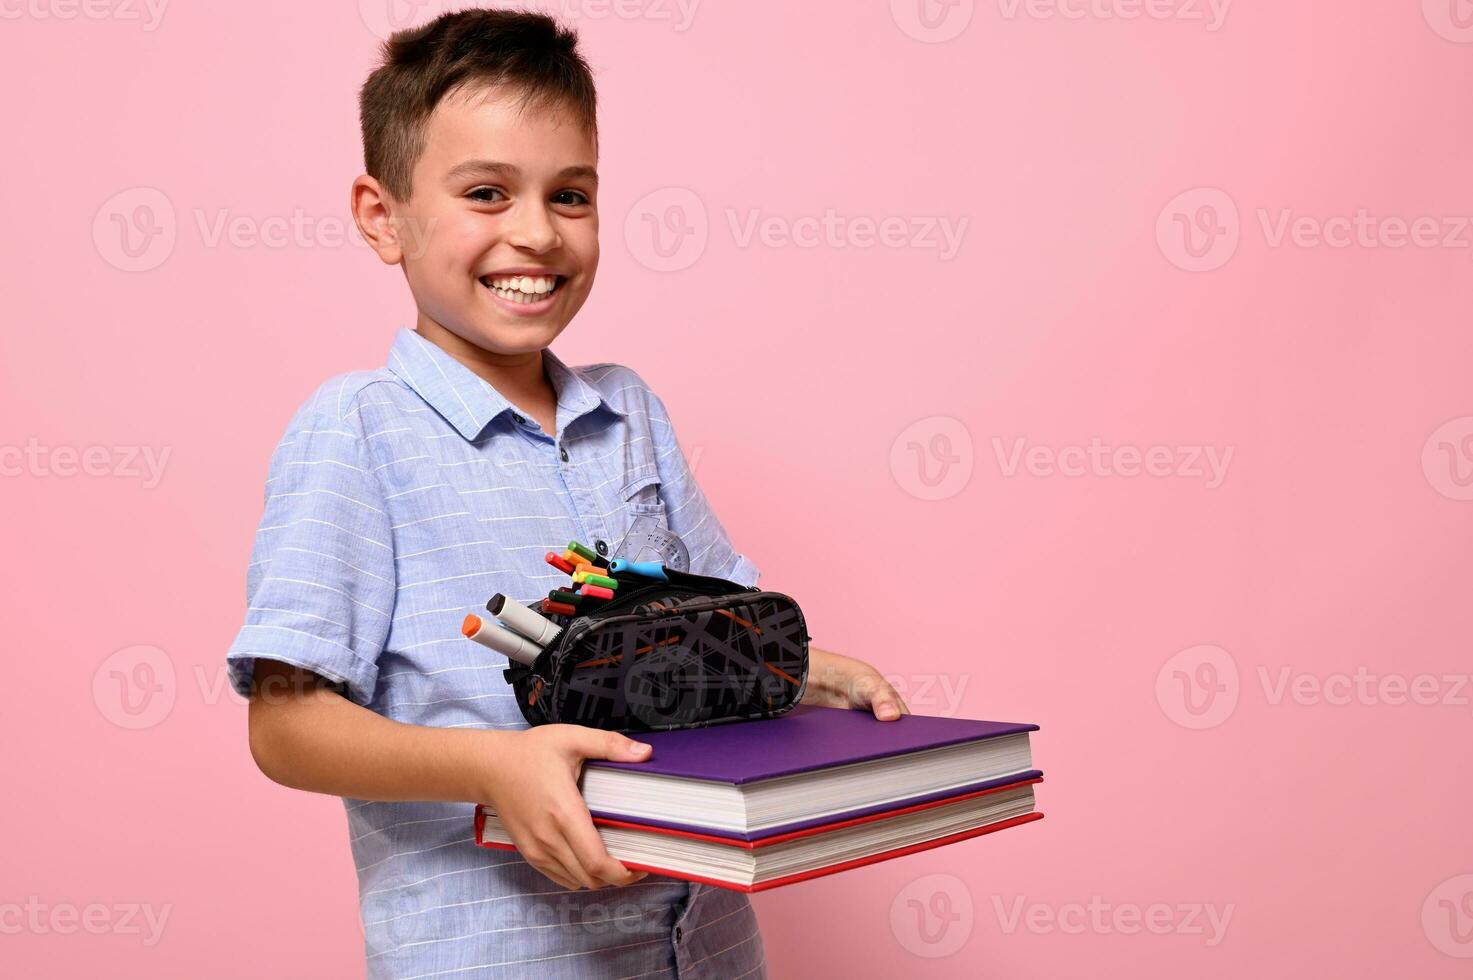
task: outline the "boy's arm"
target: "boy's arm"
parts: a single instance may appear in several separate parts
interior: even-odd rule
[[[387,640],[398,587],[389,508],[369,447],[354,375],[328,381],[294,417],[274,455],[247,583],[248,607],[245,620],[227,656],[232,684],[250,698],[250,745],[265,774],[288,786],[370,800],[430,800],[496,804],[524,858],[538,870],[567,887],[628,882],[634,877],[606,854],[574,782],[583,759],[608,755],[639,762],[627,739],[565,725],[561,731],[517,732],[439,730],[394,722],[368,709],[377,688],[378,660]]]
[[[617,733],[567,725],[550,725],[524,731],[446,729],[409,725],[390,720],[337,694],[318,675],[277,661],[257,661],[249,710],[250,749],[260,769],[275,782],[297,789],[368,800],[476,802],[493,803],[525,860],[555,882],[570,889],[630,884],[646,875],[630,871],[607,854],[575,783],[583,760],[592,757],[639,763],[649,757],[650,747]]]

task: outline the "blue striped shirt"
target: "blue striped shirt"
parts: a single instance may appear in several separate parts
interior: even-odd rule
[[[555,438],[460,363],[411,330],[398,332],[385,369],[347,374],[326,382],[294,416],[273,456],[248,576],[246,619],[227,656],[234,686],[246,694],[257,657],[302,667],[344,685],[348,698],[396,721],[427,726],[490,729],[526,728],[502,671],[506,659],[460,636],[460,621],[497,591],[529,604],[568,579],[543,559],[573,539],[614,552],[636,519],[669,529],[684,542],[691,570],[755,585],[759,570],[735,549],[693,477],[663,404],[634,371],[611,363],[570,369],[548,350],[542,355],[557,397]],[[765,977],[761,937],[746,895],[653,875],[628,887],[569,893],[515,855],[474,845],[472,804],[392,803],[347,799],[348,828],[358,875],[369,977],[720,978]]]

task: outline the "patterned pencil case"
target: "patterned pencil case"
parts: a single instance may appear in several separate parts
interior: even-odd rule
[[[809,655],[806,622],[798,604],[785,594],[748,587],[726,580],[665,569],[665,582],[627,572],[605,573],[619,581],[616,597],[581,613],[548,615],[563,631],[527,666],[513,662],[503,673],[514,689],[520,710],[530,724],[569,723],[604,729],[636,732],[689,728],[783,715],[800,701],[807,679]]]

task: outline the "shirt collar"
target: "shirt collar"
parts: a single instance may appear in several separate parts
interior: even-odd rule
[[[388,367],[455,428],[467,440],[476,440],[491,422],[504,413],[521,413],[501,393],[446,352],[409,328],[400,328],[389,353]],[[542,351],[547,374],[557,394],[557,427],[559,436],[572,421],[600,407],[622,417],[627,413],[604,397],[600,391],[561,361],[549,348]]]

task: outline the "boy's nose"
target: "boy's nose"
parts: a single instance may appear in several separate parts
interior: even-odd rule
[[[508,229],[508,238],[514,246],[539,254],[557,247],[561,242],[560,234],[544,208],[533,205],[516,208]]]

